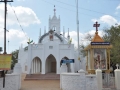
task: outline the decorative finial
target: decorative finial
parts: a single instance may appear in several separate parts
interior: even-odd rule
[[[69,27],[68,30],[68,39],[70,39],[69,31]]]
[[[41,28],[40,28],[39,39],[41,36]]]
[[[96,27],[96,33],[94,34],[98,34],[98,26],[99,28],[100,24],[98,24],[97,20],[95,24],[93,24],[93,27]]]
[[[65,37],[65,33],[64,26],[63,27],[63,37]]]
[[[69,35],[69,27],[68,29],[68,37]]]
[[[117,63],[116,66],[118,70],[119,65]]]
[[[54,15],[56,15],[56,11],[55,6],[54,4]]]

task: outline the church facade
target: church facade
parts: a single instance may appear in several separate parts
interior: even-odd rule
[[[69,37],[65,38],[65,34],[63,30],[63,35],[60,34],[60,18],[57,18],[56,13],[54,8],[54,14],[52,18],[49,18],[49,27],[48,32],[45,31],[44,35],[41,35],[41,32],[40,34],[38,42],[38,44],[28,44],[28,48],[26,51],[24,48],[20,47],[18,57],[19,64],[20,62],[22,66],[22,71],[23,73],[32,74],[36,74],[41,73],[39,74],[54,73],[59,74],[61,73],[60,68],[62,64],[61,61],[63,59],[67,60],[70,59],[74,59],[75,62],[73,63],[67,63],[67,71],[70,72],[77,72],[75,71],[79,70],[79,61],[75,59],[76,55],[74,49],[74,44],[71,44],[70,40],[69,31],[68,32],[68,36]]]

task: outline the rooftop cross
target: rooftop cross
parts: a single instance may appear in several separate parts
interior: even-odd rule
[[[96,27],[96,34],[98,32],[98,28],[100,25],[100,23],[99,25],[97,21],[94,25],[93,23],[93,27]]]
[[[56,13],[55,4],[54,7],[54,16]]]

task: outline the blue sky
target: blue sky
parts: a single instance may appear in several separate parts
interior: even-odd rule
[[[76,0],[13,0],[15,1],[11,3],[12,5],[12,9],[8,2],[8,6],[7,25],[7,30],[8,28],[9,32],[7,32],[7,41],[9,40],[9,46],[7,42],[7,51],[9,53],[14,50],[19,49],[19,47],[22,43],[24,47],[25,46],[27,45],[27,39],[28,37],[32,39],[36,43],[38,42],[39,32],[40,27],[42,31],[42,34],[44,34],[44,28],[46,25],[46,29],[48,32],[48,20],[50,15],[52,17],[54,13],[53,11],[54,7],[55,4],[56,8],[56,15],[61,18],[61,33],[63,30],[63,26],[65,26],[66,35],[67,35],[67,31],[69,27],[71,37],[73,38],[73,42],[76,46],[77,44],[77,36],[76,30],[77,32],[76,19]],[[95,29],[93,26],[93,25],[96,20],[101,24],[99,29],[99,33],[102,37],[103,33],[102,31],[105,27],[109,28],[111,25],[115,25],[115,23],[119,24],[120,20],[120,0],[78,0],[79,2],[79,24],[80,36],[80,40],[81,40],[89,33],[94,35]],[[0,3],[0,46],[3,47],[3,36],[4,18],[3,20],[4,14],[4,4],[2,3]],[[22,31],[17,21],[14,13],[13,12],[14,9],[15,11],[19,21],[23,28],[24,32]],[[83,43],[85,41],[80,41],[80,43]]]

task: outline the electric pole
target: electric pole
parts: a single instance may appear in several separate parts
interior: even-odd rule
[[[13,0],[0,0],[0,2],[4,2],[5,3],[5,7],[4,20],[4,53],[2,54],[7,54],[6,49],[6,20],[7,8],[7,2],[13,2]],[[5,86],[5,70],[3,70],[3,89]]]
[[[80,55],[79,49],[80,51],[79,46],[79,23],[78,10],[78,0],[77,1],[77,8],[76,6],[77,10],[77,30],[78,42],[78,52]]]
[[[76,5],[76,11],[77,9],[76,17],[77,29],[77,33],[78,45],[78,59],[80,62],[80,51],[79,38],[79,23],[78,10],[78,0],[77,0]],[[80,68],[80,67],[79,66],[79,68]]]

